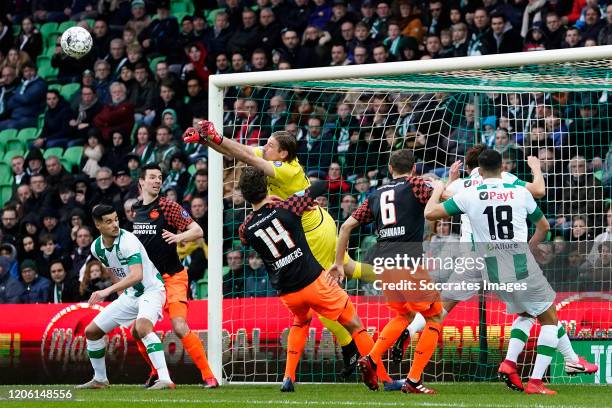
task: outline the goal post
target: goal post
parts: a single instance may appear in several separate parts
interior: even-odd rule
[[[524,95],[523,106],[531,115],[532,94],[544,92],[581,92],[604,93],[612,90],[611,68],[612,46],[600,46],[507,54],[360,65],[213,75],[209,79],[209,118],[217,129],[224,129],[224,98],[227,90],[238,87],[269,90],[304,89],[343,96],[352,94],[355,101],[365,100],[364,104],[371,104],[369,98],[381,93],[385,95],[397,94],[416,104],[438,92],[467,95],[476,107],[476,119],[474,123],[474,137],[481,136],[480,128],[486,118],[480,117],[488,106],[497,109],[509,109],[507,98],[501,103],[484,97],[489,93],[498,93]],[[224,167],[222,155],[208,148],[209,189],[208,204],[208,329],[207,346],[210,365],[217,379],[223,378],[225,359],[233,359],[234,353],[227,351],[237,333],[229,333],[229,340],[223,329],[224,315],[223,282],[224,240],[238,238],[224,236]],[[270,381],[274,376],[254,377],[257,380]],[[388,97],[385,104],[402,103]],[[439,161],[436,151],[429,160]],[[244,370],[250,369],[251,363],[244,362]],[[592,210],[600,217],[602,209]],[[245,212],[247,208],[240,207],[239,212]],[[440,162],[439,168],[448,164]],[[529,122],[531,116],[522,119]],[[386,167],[386,162],[377,164]],[[448,129],[453,130],[449,122]],[[238,377],[240,381],[247,377]]]

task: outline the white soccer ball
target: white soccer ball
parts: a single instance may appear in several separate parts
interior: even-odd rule
[[[61,46],[63,51],[68,55],[77,59],[83,57],[91,50],[93,42],[91,34],[84,28],[76,26],[68,29],[61,35]]]

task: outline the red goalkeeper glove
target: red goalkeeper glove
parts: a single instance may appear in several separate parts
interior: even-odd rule
[[[186,143],[198,143],[204,145],[208,144],[207,143],[207,138],[202,136],[200,132],[195,128],[194,127],[190,127],[185,130],[185,131],[183,135],[183,141]]]
[[[217,145],[221,144],[223,140],[223,136],[216,131],[214,124],[210,121],[206,120],[201,120],[198,124],[201,129],[201,132],[205,134],[208,139],[208,141]]]

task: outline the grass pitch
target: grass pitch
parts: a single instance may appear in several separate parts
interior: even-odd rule
[[[362,384],[298,384],[295,393],[283,393],[279,391],[280,385],[229,385],[213,390],[206,390],[198,386],[180,385],[176,390],[158,391],[147,391],[137,386],[116,385],[104,390],[73,390],[73,399],[69,401],[30,400],[8,400],[9,391],[17,389],[71,389],[64,385],[54,386],[0,386],[0,407],[46,407],[129,408],[141,407],[146,408],[192,407],[265,408],[279,407],[288,408],[379,407],[383,408],[404,407],[463,407],[467,408],[488,407],[498,408],[515,407],[599,407],[608,405],[611,400],[610,388],[605,386],[579,385],[553,385],[549,387],[559,392],[557,396],[527,395],[509,390],[502,383],[434,383],[428,384],[437,391],[438,395],[409,395],[398,392],[371,392]]]

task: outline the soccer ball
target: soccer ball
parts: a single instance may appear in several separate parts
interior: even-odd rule
[[[67,55],[78,59],[86,55],[91,50],[93,42],[91,34],[85,29],[81,27],[76,26],[68,29],[61,35],[61,45],[62,49]]]

